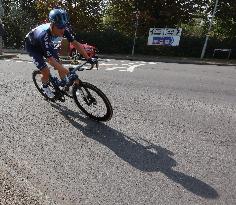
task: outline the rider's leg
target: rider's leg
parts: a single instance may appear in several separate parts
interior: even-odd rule
[[[53,92],[51,90],[49,86],[49,83],[50,71],[48,67],[43,67],[45,68],[40,69],[40,71],[42,75],[41,79],[42,81],[42,88],[44,92],[49,98],[53,98],[55,96]]]
[[[58,56],[54,55],[53,57],[49,57],[48,60],[49,64],[50,64],[55,68],[53,69],[57,70],[60,77],[60,78],[66,82],[68,81],[68,79],[69,71],[65,68],[63,66],[60,61]]]
[[[60,68],[55,68],[55,70],[57,70],[61,79],[64,79],[67,75],[68,77],[69,72],[66,68],[62,67],[58,67]]]
[[[55,96],[53,92],[50,89],[48,85],[49,83],[49,79],[50,73],[49,68],[48,68],[46,63],[43,57],[43,53],[36,48],[31,45],[27,39],[26,39],[25,43],[25,47],[30,56],[33,58],[33,61],[37,68],[41,71],[42,75],[41,79],[42,81],[42,88],[44,92],[49,98],[53,98]]]
[[[40,70],[42,75],[41,79],[43,84],[47,84],[49,80],[50,72],[49,68],[47,67],[45,67]]]
[[[47,96],[47,97],[51,98],[55,97],[54,93],[51,90],[49,86],[49,83],[50,71],[44,59],[42,54],[38,52],[33,52],[35,53],[31,53],[32,58],[33,56],[34,63],[36,66],[40,71],[42,75],[41,79],[42,81],[42,87],[41,87],[43,91]]]

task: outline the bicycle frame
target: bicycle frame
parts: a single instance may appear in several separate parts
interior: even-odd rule
[[[70,70],[71,73],[75,73],[78,69],[78,71],[83,71],[84,69],[85,68],[81,68],[88,63],[87,61],[85,62],[84,63],[77,66],[73,69],[71,68],[73,70]],[[94,66],[94,64],[92,65],[91,66],[88,70],[92,70]],[[96,65],[97,71],[98,69],[98,63],[97,61]]]
[[[67,92],[62,90],[61,88],[60,90],[60,85],[61,81],[56,77],[53,77],[51,74],[50,76],[50,80],[52,83],[55,90],[55,94],[57,99],[61,101],[65,101],[64,96],[65,95],[71,98],[73,98],[72,96],[68,95],[68,93]],[[76,71],[82,71],[85,69],[82,67],[88,63],[87,61],[83,63],[75,67],[76,68],[70,67],[69,69],[70,75],[72,74],[76,74],[77,76]],[[94,66],[95,65],[91,65],[91,67],[87,70],[91,70]],[[68,88],[72,86],[73,84],[72,82],[72,84],[68,86]],[[79,80],[80,82],[82,81],[78,78],[75,80]],[[97,68],[97,63],[96,66]]]

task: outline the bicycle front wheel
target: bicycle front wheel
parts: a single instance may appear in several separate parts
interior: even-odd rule
[[[77,105],[86,115],[95,120],[100,121],[106,121],[110,120],[113,114],[113,110],[110,102],[104,93],[99,89],[95,86],[89,83],[85,82],[80,82],[80,84],[74,84],[73,89],[73,97]]]

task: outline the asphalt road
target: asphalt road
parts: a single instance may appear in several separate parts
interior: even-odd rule
[[[236,165],[235,161],[236,117],[236,70],[234,66],[220,66],[113,60],[103,59],[100,63],[100,70],[96,70],[80,72],[80,78],[93,84],[102,89],[109,98],[114,108],[114,116],[108,123],[97,123],[86,117],[76,106],[73,101],[69,100],[64,103],[49,103],[41,97],[34,86],[31,77],[34,66],[28,57],[21,55],[19,59],[5,60],[0,60],[0,137],[1,141],[0,154],[0,204],[100,204],[104,205],[119,204],[141,205],[166,204],[232,204],[236,204]]]

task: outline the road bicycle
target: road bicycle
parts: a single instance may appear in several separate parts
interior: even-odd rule
[[[107,121],[111,119],[113,114],[113,109],[111,104],[109,100],[106,96],[100,89],[88,82],[81,81],[75,71],[82,71],[86,69],[83,67],[89,62],[85,62],[74,67],[70,67],[68,76],[69,82],[67,85],[64,85],[64,81],[59,80],[56,76],[52,76],[50,73],[49,85],[55,96],[54,98],[50,98],[43,92],[41,79],[42,73],[38,70],[34,70],[32,74],[33,81],[38,91],[44,96],[45,100],[53,102],[59,101],[65,103],[66,97],[73,98],[77,106],[89,117],[94,120],[99,121]],[[94,65],[93,65],[86,70],[91,70]],[[97,69],[99,64],[96,64]]]

